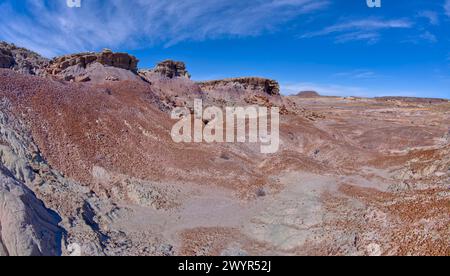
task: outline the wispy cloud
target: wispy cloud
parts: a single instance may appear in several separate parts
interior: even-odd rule
[[[422,11],[418,13],[418,17],[424,18],[428,20],[431,25],[439,25],[440,21],[439,19],[439,15],[437,12],[426,10],[427,11]]]
[[[444,8],[446,15],[450,17],[450,0],[446,0],[445,5],[444,3]]]
[[[333,35],[335,38],[336,42],[343,42],[363,40],[367,41],[370,43],[374,43],[378,41],[380,37],[380,32],[384,30],[395,29],[405,29],[410,28],[414,25],[412,22],[406,19],[385,20],[376,18],[372,18],[370,19],[356,20],[348,21],[329,26],[319,31],[307,33],[301,36],[303,38],[308,38]]]
[[[428,31],[426,31],[422,33],[419,37],[421,39],[432,43],[436,43],[438,40],[436,36],[430,32]]]
[[[130,48],[153,44],[172,45],[183,41],[200,40],[230,36],[256,36],[266,32],[272,32],[284,24],[297,17],[323,9],[329,4],[329,0],[256,0],[252,1],[232,0],[182,0],[108,0],[88,1],[82,0],[82,8],[69,9],[66,5],[66,0],[21,0],[20,8],[13,2],[17,0],[5,0],[0,5],[0,38],[12,42],[25,46],[49,56],[75,51],[94,50],[103,47],[125,47]]]
[[[373,79],[378,77],[378,75],[374,72],[369,70],[361,69],[357,69],[359,70],[355,70],[348,72],[342,72],[334,74],[333,77],[341,78],[360,79]]]
[[[368,32],[354,31],[356,32],[351,32],[338,35],[335,38],[335,42],[338,43],[344,43],[354,41],[364,41],[368,43],[369,44],[373,44],[377,43],[380,39],[381,37],[380,33],[376,32]]]

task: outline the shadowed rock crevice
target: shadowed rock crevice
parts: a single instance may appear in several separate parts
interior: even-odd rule
[[[58,226],[60,219],[50,212],[44,206],[29,189],[10,176],[3,167],[0,171],[0,206],[2,206],[0,210],[1,240],[5,253],[11,256],[52,256],[61,254],[61,243],[63,231]]]

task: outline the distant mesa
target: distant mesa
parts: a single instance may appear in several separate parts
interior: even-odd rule
[[[303,92],[299,92],[296,96],[303,98],[314,98],[321,97],[321,96],[318,92],[314,91],[301,91]]]
[[[280,96],[280,86],[278,82],[274,80],[256,77],[244,77],[242,78],[234,78],[201,82],[198,83],[202,90],[207,91],[228,90],[247,91],[258,92],[272,96]]]

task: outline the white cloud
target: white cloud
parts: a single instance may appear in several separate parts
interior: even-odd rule
[[[422,11],[418,13],[419,18],[420,17],[425,18],[429,21],[430,24],[435,25],[439,25],[439,16],[437,12],[431,11]]]
[[[334,35],[336,42],[343,42],[363,40],[373,44],[378,41],[380,37],[380,31],[392,29],[405,29],[410,28],[414,25],[411,21],[404,19],[387,20],[371,18],[372,19],[354,20],[340,23],[327,27],[319,31],[308,33],[300,37],[305,38],[309,38],[323,36]]]
[[[446,15],[450,17],[450,0],[446,0],[445,5],[444,3],[444,7]]]
[[[21,6],[26,8],[26,13],[18,12],[13,5],[14,0],[7,0],[0,4],[0,38],[32,49],[48,56],[64,53],[89,50],[96,50],[103,47],[115,48],[119,47],[136,48],[142,45],[150,45],[155,44],[170,45],[189,40],[200,40],[230,36],[254,36],[277,30],[281,25],[299,16],[311,13],[324,8],[329,4],[329,0],[255,0],[251,1],[233,0],[103,0],[92,1],[82,0],[82,7],[71,9],[67,7],[66,0],[47,0],[43,1],[25,0]]]
[[[336,36],[335,41],[337,43],[344,43],[354,41],[365,41],[370,44],[374,44],[378,42],[380,39],[381,35],[377,32],[369,32],[355,31],[357,32],[352,32],[343,34]]]
[[[426,31],[419,36],[422,40],[424,40],[432,43],[436,43],[438,40],[436,36],[430,32],[428,31]]]
[[[359,70],[355,70],[348,72],[342,72],[334,74],[333,77],[343,78],[358,79],[373,79],[378,77],[378,75],[374,72],[369,70],[361,69],[357,69]]]

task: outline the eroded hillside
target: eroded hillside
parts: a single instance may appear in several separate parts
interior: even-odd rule
[[[73,55],[44,66],[46,72],[59,66],[57,62],[71,61],[53,74],[34,76],[17,73],[10,69],[0,69],[0,149],[1,199],[8,203],[0,211],[0,254],[68,255],[72,244],[79,245],[84,255],[254,255],[265,254],[368,255],[450,255],[450,195],[448,191],[450,182],[450,102],[399,98],[375,99],[324,97],[311,93],[306,96],[281,96],[276,81],[257,78],[245,78],[199,83],[190,80],[184,64],[166,61],[152,70],[135,71],[134,59],[125,58],[125,63],[93,62],[81,67],[76,60],[83,56]],[[206,106],[249,105],[277,106],[281,109],[280,150],[275,154],[261,154],[258,145],[246,143],[175,144],[169,134],[175,121],[170,119],[171,108],[183,106],[191,108],[195,98],[202,98]],[[12,225],[32,230],[11,234]],[[16,208],[21,208],[23,216],[10,216]],[[11,248],[12,240],[20,240],[21,247]],[[69,72],[70,78],[60,77]]]

